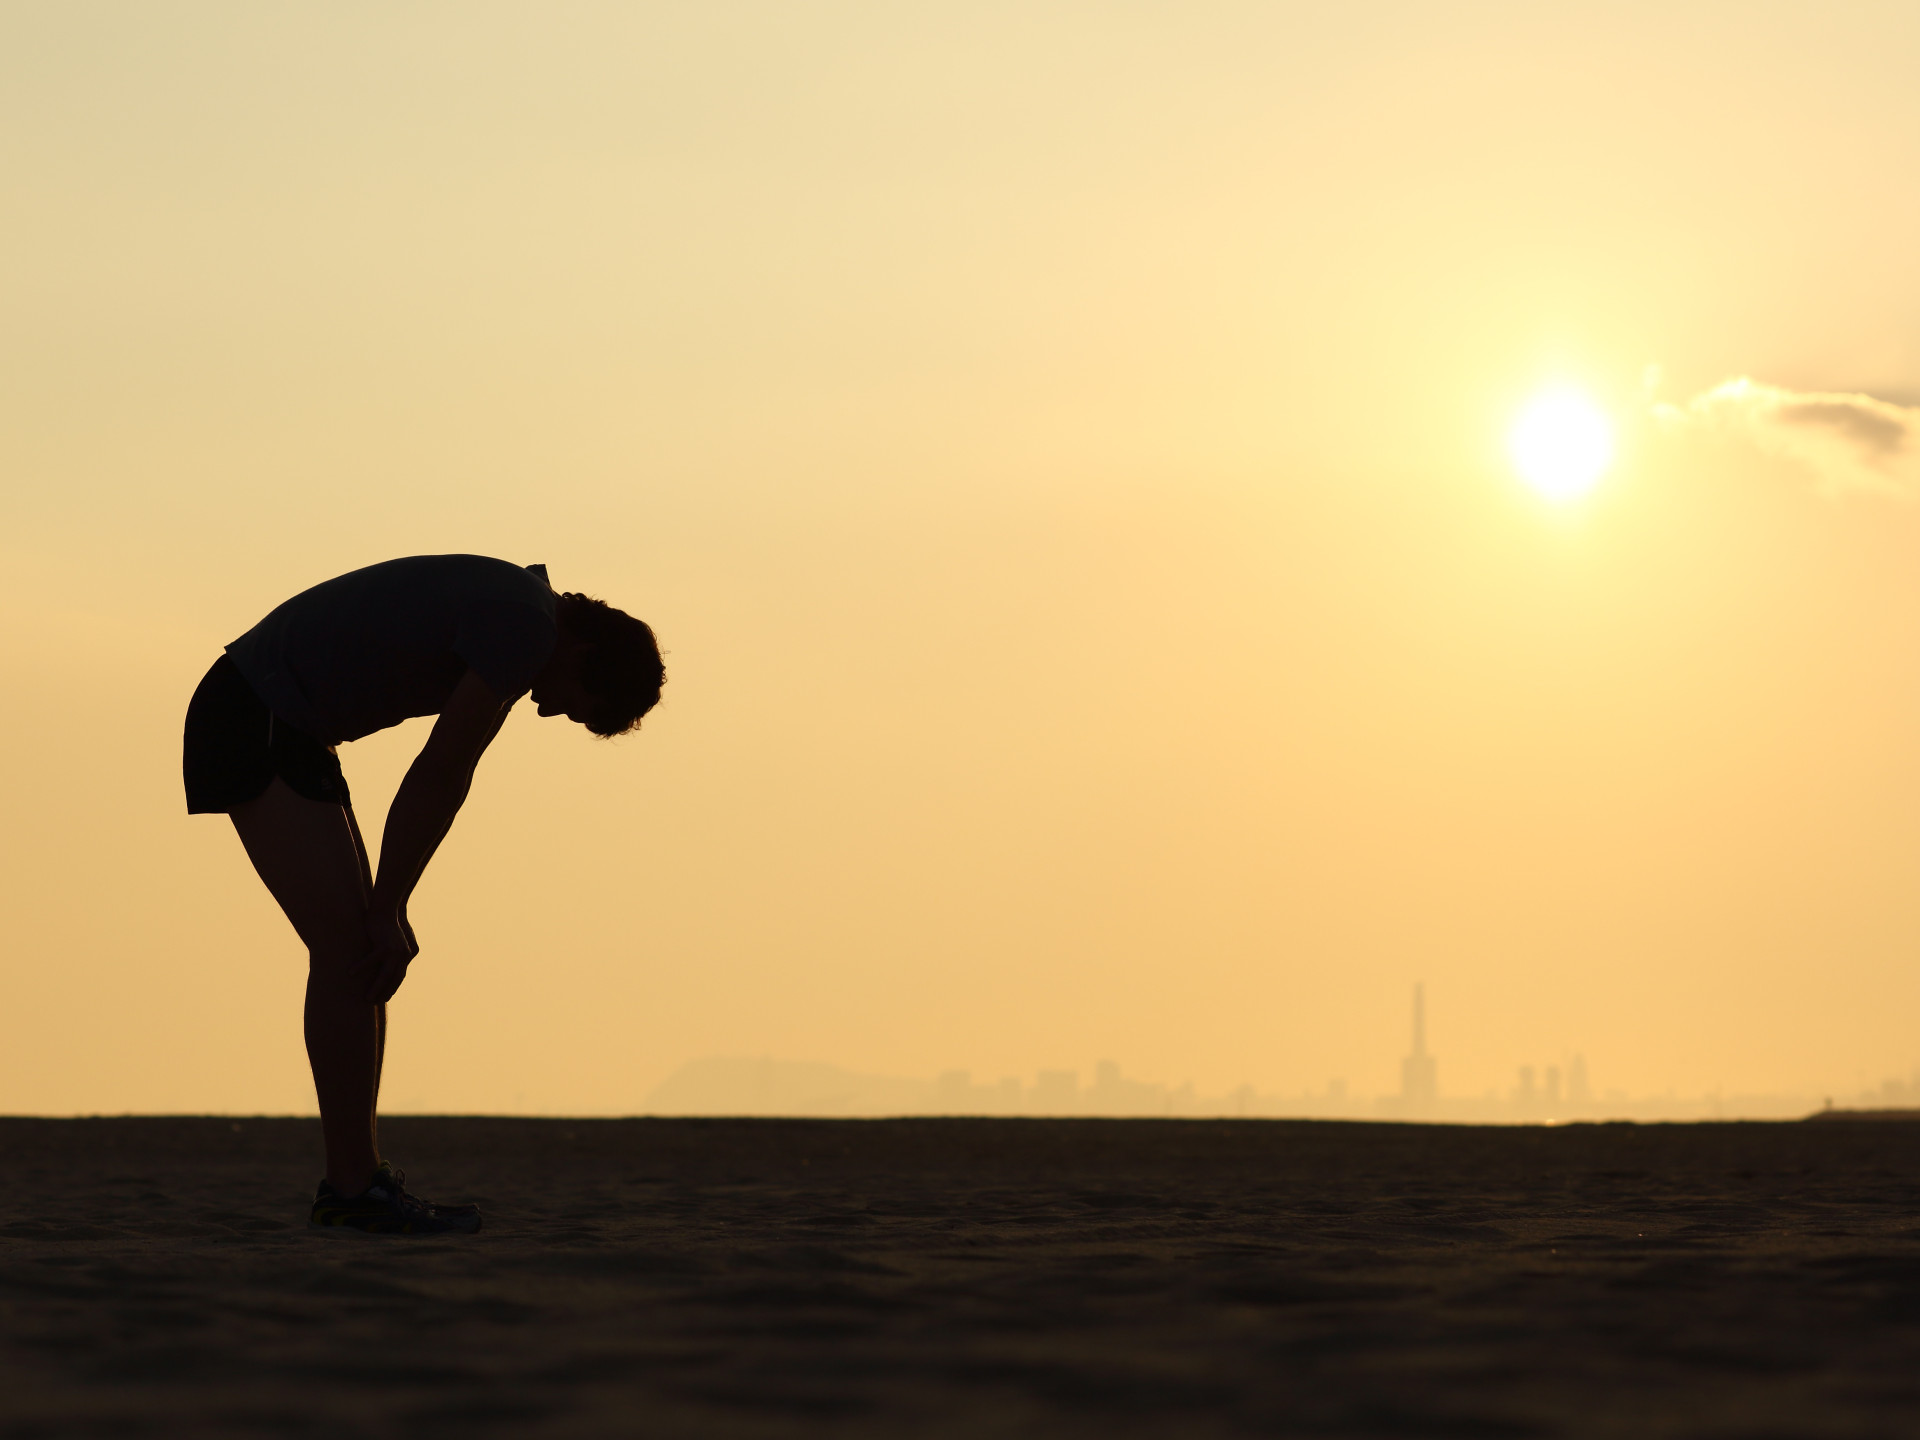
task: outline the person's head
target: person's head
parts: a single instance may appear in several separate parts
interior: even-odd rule
[[[665,671],[653,632],[645,623],[592,597],[570,592],[556,596],[557,643],[554,653],[529,690],[541,716],[564,714],[603,739],[628,732],[658,703]]]

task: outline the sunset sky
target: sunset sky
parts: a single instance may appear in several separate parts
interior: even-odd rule
[[[1423,980],[1442,1093],[1473,1095],[1583,1052],[1598,1090],[1844,1093],[1920,1063],[1920,7],[1892,4],[1284,4],[95,5],[65,1],[0,7],[0,781],[0,1112],[312,1110],[299,1024],[305,958],[223,819],[183,813],[180,717],[219,648],[299,588],[391,556],[464,550],[533,563],[652,622],[667,654],[667,698],[638,735],[610,743],[516,710],[412,906],[424,952],[394,1006],[389,1109],[627,1113],[689,1059],[759,1054],[908,1076],[1093,1068],[1210,1090],[1394,1089],[1413,983]],[[1553,500],[1515,474],[1512,427],[1540,392],[1577,395],[1608,424],[1612,462],[1585,496]],[[369,830],[426,732],[420,720],[341,751]]]

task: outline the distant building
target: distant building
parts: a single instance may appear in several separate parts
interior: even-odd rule
[[[1117,1063],[1111,1060],[1102,1060],[1097,1063],[1094,1083],[1090,1089],[1081,1093],[1080,1102],[1084,1113],[1119,1116],[1124,1115],[1145,1116],[1171,1113],[1173,1099],[1166,1085],[1129,1080],[1121,1072]],[[1236,1093],[1229,1101],[1237,1106],[1245,1103]]]
[[[1401,1101],[1406,1113],[1415,1114],[1430,1111],[1437,1100],[1437,1061],[1427,1050],[1424,1007],[1424,984],[1414,986],[1412,1042],[1411,1053],[1403,1060]]]
[[[1586,1106],[1592,1099],[1586,1063],[1583,1053],[1572,1056],[1568,1074],[1568,1099],[1572,1104]]]
[[[1073,1114],[1082,1108],[1077,1072],[1057,1070],[1042,1070],[1037,1073],[1033,1096],[1034,1113],[1055,1116]]]
[[[940,1112],[952,1114],[978,1113],[980,1106],[974,1095],[970,1072],[963,1070],[950,1070],[940,1074],[935,1083],[935,1108]]]

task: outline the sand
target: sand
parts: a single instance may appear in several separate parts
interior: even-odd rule
[[[378,1240],[307,1231],[318,1128],[308,1120],[0,1120],[0,1435],[789,1436],[1899,1436],[1920,1431],[1920,1124],[1732,1124],[1496,1129],[1245,1121],[547,1121],[404,1118],[385,1122],[383,1144],[424,1194],[483,1203],[488,1229],[474,1240]]]

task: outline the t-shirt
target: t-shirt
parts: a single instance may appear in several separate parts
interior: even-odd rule
[[[542,566],[524,566],[472,554],[407,557],[369,566],[324,582],[286,601],[226,649],[240,671],[276,716],[329,746],[350,741],[413,717],[439,714],[469,667],[503,700],[522,695],[553,653],[557,638],[554,595]]]

